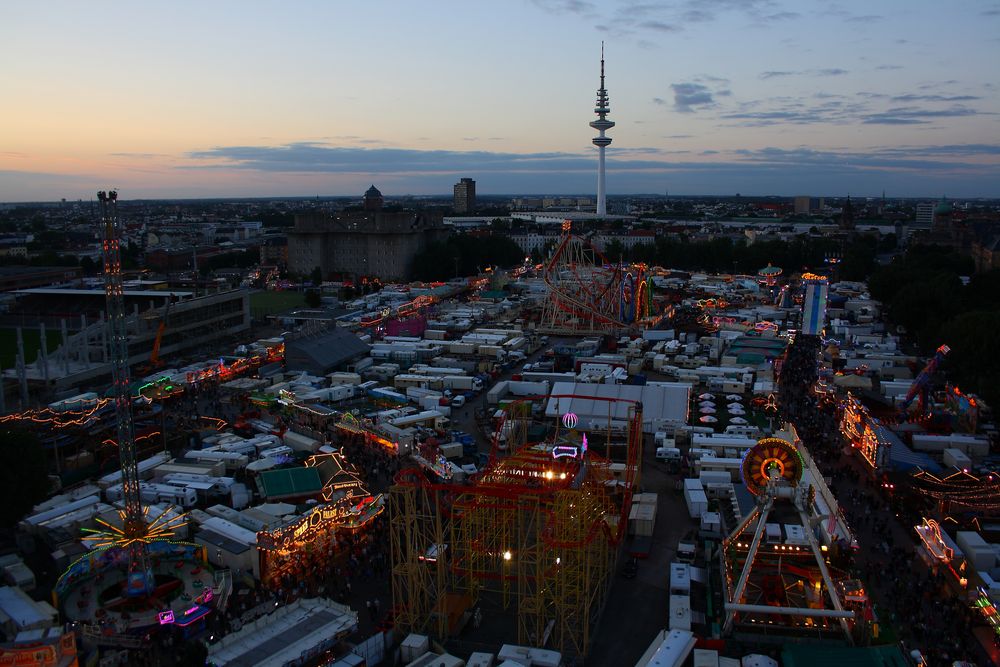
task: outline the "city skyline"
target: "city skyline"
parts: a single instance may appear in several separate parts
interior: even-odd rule
[[[98,188],[119,187],[126,198],[356,195],[374,181],[387,196],[447,193],[458,177],[474,178],[480,194],[596,193],[597,149],[590,143],[601,43],[604,39],[616,142],[606,150],[609,195],[666,192],[679,195],[813,195],[996,197],[1000,192],[1000,94],[990,65],[1000,59],[1000,2],[963,3],[960,10],[931,1],[830,4],[723,0],[664,2],[587,2],[583,0],[538,0],[492,5],[446,2],[417,7],[390,1],[338,7],[306,2],[291,12],[267,3],[172,4],[168,7],[104,6],[101,12],[73,3],[7,5],[2,12],[10,33],[0,53],[9,66],[0,75],[7,101],[0,117],[0,202],[89,198]]]

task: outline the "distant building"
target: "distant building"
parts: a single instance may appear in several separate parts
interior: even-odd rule
[[[363,196],[363,207],[365,211],[379,211],[383,208],[384,200],[382,193],[372,184]]]
[[[985,233],[982,238],[978,238],[973,241],[970,248],[972,257],[975,264],[976,272],[980,273],[987,272],[1000,268],[1000,235],[996,235]]]
[[[0,291],[18,290],[74,281],[81,276],[81,269],[76,267],[7,266],[9,267],[0,267]]]
[[[445,238],[448,233],[440,214],[410,211],[391,212],[368,208],[377,202],[381,207],[381,194],[373,187],[365,194],[366,210],[336,214],[316,213],[296,215],[295,227],[288,235],[288,268],[292,273],[309,274],[318,266],[324,277],[378,278],[383,281],[408,280],[414,257],[433,242]]]
[[[288,240],[286,236],[268,238],[263,241],[260,247],[260,262],[262,266],[271,266],[286,267],[288,262]]]
[[[953,207],[943,196],[939,203],[934,207],[932,217],[932,229],[942,232],[948,231],[952,225]]]
[[[811,211],[811,198],[807,196],[796,196],[794,199],[794,213],[808,215]]]
[[[916,226],[930,228],[933,224],[935,204],[933,203],[928,202],[918,204],[916,208]]]
[[[854,207],[849,196],[843,207],[841,213],[841,218],[839,224],[841,230],[848,231],[853,231],[855,228]]]
[[[453,208],[456,213],[470,213],[474,211],[476,207],[476,182],[470,178],[462,178],[459,182],[454,185],[454,199]]]

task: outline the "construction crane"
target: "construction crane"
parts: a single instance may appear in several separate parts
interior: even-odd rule
[[[905,419],[909,408],[915,398],[919,397],[917,415],[925,415],[928,405],[927,396],[929,392],[930,380],[950,350],[949,346],[941,345],[936,351],[935,355],[929,360],[913,382],[900,406],[900,416]]]
[[[117,193],[100,191],[98,195],[102,215],[101,224],[103,239],[104,282],[106,291],[107,325],[112,365],[113,392],[117,423],[117,435],[124,505],[120,543],[128,555],[128,573],[125,591],[128,596],[148,596],[152,591],[155,582],[148,557],[147,543],[149,531],[141,501],[135,446],[129,366],[128,332],[125,314],[121,268],[120,237],[121,227],[117,211]]]

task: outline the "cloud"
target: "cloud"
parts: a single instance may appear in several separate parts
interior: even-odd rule
[[[794,76],[838,76],[848,74],[848,70],[837,68],[826,68],[822,69],[815,69],[794,71],[782,70],[774,71],[776,70],[765,71],[758,75],[758,78],[765,80],[774,78]]]
[[[895,102],[931,101],[938,102],[953,102],[974,101],[982,99],[980,96],[964,95],[949,96],[937,95],[904,94],[891,97],[890,99]]]
[[[883,20],[886,18],[884,16],[871,14],[863,15],[852,16],[845,19],[845,21],[853,23],[870,23]]]
[[[300,141],[280,146],[223,146],[192,152],[190,168],[172,167],[171,177],[136,178],[130,168],[114,173],[67,175],[0,170],[0,199],[36,200],[87,197],[110,180],[127,187],[130,198],[249,196],[290,196],[316,192],[359,193],[374,180],[386,193],[447,193],[457,176],[475,174],[483,191],[495,193],[591,193],[596,159],[594,151],[574,153],[541,152],[524,154],[480,151],[424,151],[412,149],[347,147]],[[609,148],[609,190],[614,193],[662,192],[666,183],[672,193],[713,194],[740,192],[746,194],[847,193],[876,193],[884,188],[896,196],[925,196],[943,190],[960,197],[1000,196],[1000,147],[1000,143],[878,146],[857,150],[786,146],[680,154],[652,147]]]
[[[579,15],[592,15],[596,7],[593,3],[582,0],[533,0],[534,4],[545,11],[556,14],[569,13]]]
[[[682,29],[677,26],[658,21],[654,21],[644,21],[638,24],[639,28],[654,30],[660,32],[678,32]]]
[[[129,152],[117,152],[115,153],[110,153],[109,156],[114,157],[134,158],[145,159],[153,159],[167,157],[165,154],[159,153]]]
[[[897,65],[887,64],[879,65],[874,69],[882,71],[887,71],[898,70],[903,69],[903,66]]]
[[[765,21],[775,21],[790,20],[798,18],[802,15],[798,13],[790,11],[784,11],[766,15],[760,17]]]
[[[714,101],[712,93],[708,87],[704,85],[696,83],[677,83],[670,86],[674,94],[674,110],[684,113],[689,113],[695,111],[696,107],[702,107],[712,105]]]
[[[660,97],[656,97],[652,98],[653,103],[654,103],[658,105],[663,105],[668,104],[666,100]]]
[[[912,107],[902,107],[892,108],[883,112],[867,115],[861,121],[866,124],[899,125],[912,125],[929,123],[934,119],[981,115],[976,110],[960,105],[955,105],[948,109],[935,110]]]

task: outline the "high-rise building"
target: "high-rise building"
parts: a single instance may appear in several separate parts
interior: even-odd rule
[[[599,154],[597,198],[596,214],[600,216],[606,215],[605,149],[613,140],[609,137],[605,136],[605,132],[615,126],[614,122],[607,119],[606,115],[610,112],[608,92],[605,87],[604,52],[604,47],[602,41],[600,87],[597,92],[597,98],[595,112],[599,119],[588,124],[599,132],[599,136],[592,139],[592,143],[598,147]]]
[[[916,226],[931,228],[934,218],[934,214],[935,204],[930,202],[925,202],[917,205],[916,208]]]
[[[459,182],[454,185],[454,199],[453,208],[456,213],[469,213],[474,212],[476,205],[476,181],[470,178],[462,178]]]
[[[809,215],[811,208],[811,198],[808,196],[796,196],[794,199],[794,213],[800,215]]]

